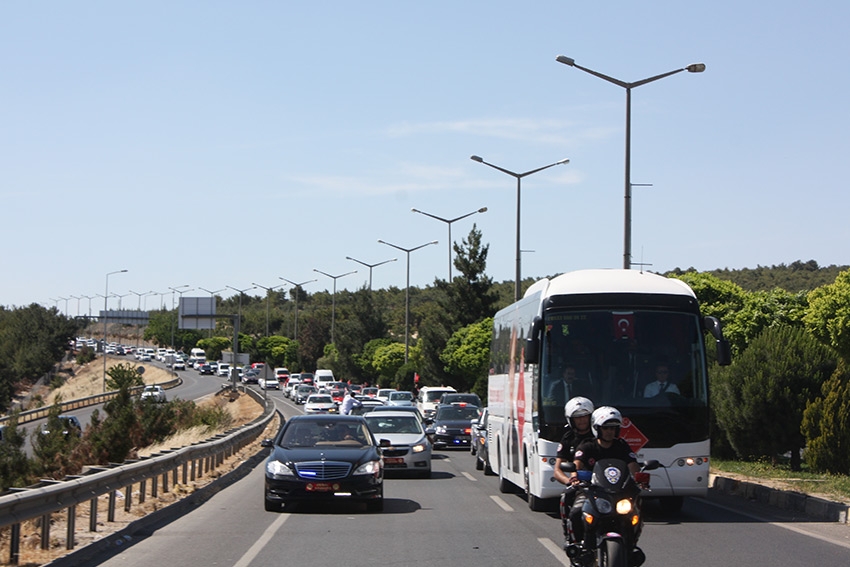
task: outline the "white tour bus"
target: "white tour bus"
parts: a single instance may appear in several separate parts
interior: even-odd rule
[[[716,341],[718,364],[730,364],[729,345],[722,335],[720,322],[714,317],[701,317],[695,293],[683,281],[633,270],[582,270],[539,281],[532,285],[521,299],[495,315],[488,389],[489,423],[489,464],[498,478],[501,492],[511,492],[514,485],[525,491],[531,510],[549,509],[564,487],[553,478],[557,448],[566,424],[563,399],[558,399],[553,386],[570,366],[576,377],[576,386],[598,406],[609,405],[619,408],[625,420],[621,432],[641,461],[656,459],[664,466],[652,472],[650,497],[660,497],[662,506],[671,511],[680,508],[684,496],[706,496],[709,472],[709,407],[704,332],[709,331]],[[664,365],[669,369],[671,386],[659,396],[644,398],[647,383],[654,382],[655,366]]]

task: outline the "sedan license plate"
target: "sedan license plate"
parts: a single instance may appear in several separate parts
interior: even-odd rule
[[[331,492],[339,489],[339,485],[334,483],[319,482],[317,483],[308,483],[306,487],[308,492]]]
[[[402,464],[404,463],[404,459],[400,457],[385,457],[384,460],[385,464]]]

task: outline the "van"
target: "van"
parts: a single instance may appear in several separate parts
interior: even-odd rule
[[[434,387],[426,386],[420,389],[416,403],[416,405],[426,419],[433,418],[436,412],[437,407],[443,394],[448,393],[455,393],[456,391],[453,387],[447,386]]]
[[[335,381],[332,370],[323,369],[315,370],[314,377],[314,385],[320,390],[327,386],[331,383]]]
[[[204,349],[198,348],[192,348],[189,355],[197,361],[206,361],[206,354]]]

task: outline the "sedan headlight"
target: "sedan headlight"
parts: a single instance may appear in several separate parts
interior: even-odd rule
[[[416,444],[411,447],[412,452],[415,453],[420,453],[424,451],[428,448],[428,445],[426,441],[422,441],[422,442]]]
[[[380,460],[376,460],[367,462],[361,465],[355,470],[353,474],[358,475],[377,474],[381,471],[382,461]]]
[[[277,460],[268,461],[266,465],[266,471],[268,475],[275,476],[294,476],[293,470],[284,463]]]
[[[442,435],[446,434],[447,430],[446,426],[444,426],[440,425],[435,428],[436,433]]]

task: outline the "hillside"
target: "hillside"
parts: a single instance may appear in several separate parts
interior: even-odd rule
[[[755,268],[745,268],[737,270],[731,270],[726,268],[706,272],[720,279],[733,282],[748,292],[759,291],[768,291],[776,288],[780,288],[792,293],[811,290],[824,285],[833,283],[837,275],[841,272],[850,269],[847,265],[839,266],[833,265],[822,267],[814,260],[803,262],[798,260],[788,265],[759,266]],[[676,275],[695,270],[691,268],[685,270],[677,268],[663,275]]]

